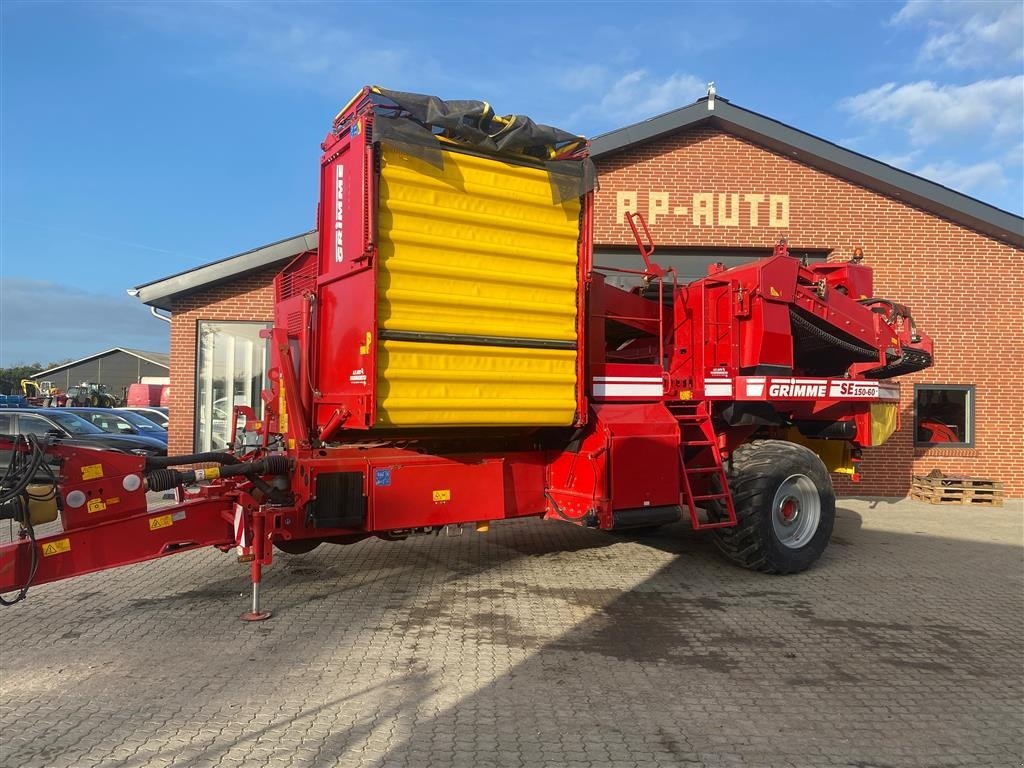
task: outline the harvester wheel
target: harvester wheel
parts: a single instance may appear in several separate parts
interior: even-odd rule
[[[835,516],[835,498],[831,479],[821,459],[807,447],[780,440],[761,440],[742,445],[733,452],[727,474],[738,521],[736,527],[715,529],[718,546],[730,560],[746,568],[769,573],[786,574],[804,571],[818,559],[826,547],[833,528]]]
[[[301,540],[283,540],[274,542],[274,547],[287,554],[294,555],[302,555],[311,552],[319,546],[322,542],[318,539],[303,539]]]

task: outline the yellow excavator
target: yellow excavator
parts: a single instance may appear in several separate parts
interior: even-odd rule
[[[20,384],[23,395],[30,405],[40,407],[63,406],[66,401],[66,396],[49,380],[38,382],[28,379],[23,379]]]

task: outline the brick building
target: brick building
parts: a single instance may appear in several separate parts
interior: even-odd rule
[[[1024,297],[1024,219],[723,101],[702,101],[594,139],[591,147],[600,180],[595,200],[595,262],[622,264],[639,260],[623,212],[640,211],[647,217],[661,263],[675,265],[683,277],[700,277],[710,263],[736,264],[768,254],[774,243],[785,236],[792,251],[809,259],[846,260],[858,246],[875,270],[876,294],[911,305],[918,325],[936,339],[936,365],[902,379],[902,427],[884,447],[865,452],[861,485],[838,484],[839,493],[894,496],[906,494],[912,474],[935,470],[1002,479],[1010,496],[1024,495]],[[222,382],[235,380],[234,401],[257,403],[265,355],[257,334],[273,317],[272,278],[292,257],[316,248],[315,231],[138,287],[138,296],[144,303],[171,311],[172,452],[215,446],[226,437],[225,420],[231,404]],[[924,420],[941,421],[945,439],[919,425]]]

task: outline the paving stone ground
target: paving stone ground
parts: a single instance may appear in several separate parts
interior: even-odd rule
[[[773,577],[745,572],[720,561],[709,538],[675,525],[640,543],[556,522],[519,521],[493,525],[490,533],[320,548],[306,556],[278,555],[264,578],[265,601],[276,616],[261,625],[238,621],[249,600],[243,566],[216,551],[203,551],[33,589],[27,602],[0,612],[0,765],[14,767],[135,766],[466,766],[634,766],[842,766],[868,768],[1021,765],[1024,760],[1024,534],[1020,504],[999,508],[936,507],[905,501],[842,500],[832,545],[816,568],[799,576]]]

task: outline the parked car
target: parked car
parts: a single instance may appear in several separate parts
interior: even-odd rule
[[[132,453],[141,456],[167,456],[166,442],[145,435],[125,434],[112,434],[105,432],[69,409],[43,408],[5,408],[0,411],[0,434],[14,434],[35,435],[41,438],[57,438],[68,444]],[[9,462],[9,455],[0,454],[0,466],[6,467]]]
[[[166,430],[168,427],[169,418],[168,416],[168,408],[158,407],[129,406],[131,407],[120,407],[113,410],[118,412],[125,411],[130,411],[148,419]]]
[[[75,414],[88,421],[103,431],[111,434],[126,435],[142,435],[160,440],[166,444],[168,431],[148,419],[130,412],[120,412],[105,408],[66,408],[65,410]]]

